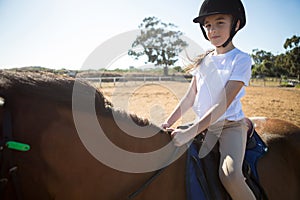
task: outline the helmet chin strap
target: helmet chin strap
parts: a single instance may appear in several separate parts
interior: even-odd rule
[[[207,36],[206,32],[204,28],[201,24],[199,24],[203,34],[205,38],[205,39],[209,41],[209,40]]]
[[[222,47],[224,48],[230,43],[237,32],[235,29],[236,29],[236,27],[238,20],[234,19],[232,21],[232,25],[230,35],[226,42],[221,45],[222,46],[217,46],[218,48]]]

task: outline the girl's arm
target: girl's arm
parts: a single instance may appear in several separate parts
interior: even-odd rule
[[[167,128],[174,124],[189,108],[191,108],[194,102],[197,91],[196,84],[196,79],[197,78],[193,77],[188,90],[184,97],[182,98],[180,102],[170,115],[162,126],[164,127],[162,128]]]
[[[225,112],[241,89],[244,85],[245,84],[241,81],[235,81],[229,80],[231,81],[228,81],[225,87],[225,95],[224,93],[222,100],[221,98],[218,105],[212,110],[214,111],[209,111],[210,113],[205,114],[203,119],[202,117],[198,123],[196,123],[188,129],[184,130],[180,130],[176,129],[176,130],[172,132],[173,140],[176,146],[181,146],[189,141],[209,127],[209,125],[218,120]]]

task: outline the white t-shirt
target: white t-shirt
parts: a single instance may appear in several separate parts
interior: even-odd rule
[[[214,55],[210,54],[206,56],[199,66],[190,73],[196,78],[197,86],[197,92],[194,103],[193,108],[198,117],[196,120],[201,118],[209,109],[220,101],[220,98],[224,98],[225,92],[225,87],[226,83],[230,80],[242,81],[246,87],[247,86],[251,77],[251,59],[249,55],[243,52],[236,48],[224,54]],[[225,119],[233,121],[241,120],[244,116],[242,109],[242,105],[240,100],[245,94],[245,88],[243,87],[237,95],[226,111],[223,116],[216,121],[224,120]]]

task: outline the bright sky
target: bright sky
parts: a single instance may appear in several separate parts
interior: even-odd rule
[[[125,32],[136,30],[145,17],[155,16],[164,22],[176,24],[184,34],[205,49],[211,48],[210,44],[203,37],[198,25],[193,23],[192,19],[197,16],[202,0],[122,0],[23,0],[0,0],[0,69],[5,68],[31,66],[39,66],[59,69],[63,68],[72,69],[80,69],[85,61],[94,50],[110,39]],[[274,54],[285,52],[283,46],[286,39],[296,35],[300,35],[299,21],[300,17],[300,0],[242,0],[246,9],[247,19],[246,27],[238,33],[234,40],[234,45],[250,54],[254,48],[270,51]],[[123,62],[126,67],[130,64]],[[105,51],[102,56],[105,57]]]

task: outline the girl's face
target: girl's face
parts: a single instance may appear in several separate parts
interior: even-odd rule
[[[224,44],[227,40],[229,38],[232,24],[232,17],[231,15],[223,14],[217,14],[215,15],[211,15],[206,17],[204,21],[204,26],[206,30],[207,36],[213,46],[219,47]]]

